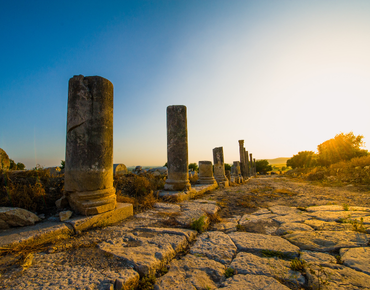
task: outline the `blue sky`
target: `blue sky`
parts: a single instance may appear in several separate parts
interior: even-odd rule
[[[370,142],[369,110],[370,101],[370,1],[188,1],[4,1],[0,0],[0,104],[0,145],[14,161],[25,163],[28,169],[38,164],[54,167],[64,160],[68,88],[68,80],[74,75],[99,75],[110,80],[114,86],[114,162],[132,165],[163,165],[166,161],[166,106],[171,105],[186,105],[188,110],[189,163],[212,159],[212,149],[223,145],[226,163],[238,160],[238,139],[244,139],[246,148],[257,158],[289,157],[303,150],[316,150],[316,146],[341,132],[365,135],[364,142]]]

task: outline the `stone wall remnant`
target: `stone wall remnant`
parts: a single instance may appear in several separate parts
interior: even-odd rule
[[[69,79],[68,104],[65,173],[65,194],[68,198],[70,206],[76,211],[84,215],[93,215],[109,211],[115,209],[116,205],[116,200],[115,189],[113,186],[113,84],[108,80],[98,76],[92,76],[86,77],[79,75]]]
[[[187,123],[186,106],[180,105],[167,106],[167,154],[168,176],[163,190],[174,191],[182,191],[191,189],[188,170],[188,151],[187,128]]]

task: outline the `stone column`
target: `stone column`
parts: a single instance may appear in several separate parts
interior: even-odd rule
[[[244,154],[245,160],[246,176],[249,177],[250,175],[249,162],[248,158],[249,154],[248,156],[248,151],[245,150],[244,152],[245,152]]]
[[[84,215],[93,215],[109,211],[115,209],[116,205],[116,200],[115,189],[113,185],[113,84],[108,80],[98,76],[85,77],[80,75],[72,77],[69,81],[68,102],[67,125],[65,169],[65,182],[64,186],[66,195],[70,205],[74,210]]]
[[[213,175],[212,162],[210,161],[199,161],[199,175],[197,183],[200,184],[213,184],[217,183]]]
[[[249,159],[250,169],[250,176],[254,176],[253,167],[253,160],[252,153],[248,154],[250,155],[250,161]]]
[[[246,169],[245,156],[244,140],[239,140],[239,145],[240,163],[241,174],[245,179],[247,175]]]
[[[191,186],[189,181],[188,164],[188,151],[187,128],[186,106],[181,105],[167,106],[167,153],[168,177],[163,190],[176,191],[190,190]]]
[[[254,175],[256,175],[257,174],[256,169],[256,161],[257,160],[253,159],[254,169]]]
[[[214,167],[214,172],[215,178],[219,186],[221,186],[221,185],[226,187],[230,185],[229,184],[227,177],[225,176],[224,159],[223,151],[223,147],[218,147],[213,149]]]

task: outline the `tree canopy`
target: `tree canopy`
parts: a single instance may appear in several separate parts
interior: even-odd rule
[[[303,151],[299,152],[291,158],[287,160],[286,164],[294,169],[297,168],[306,168],[313,167],[317,165],[317,155],[312,151]]]
[[[269,171],[272,171],[272,167],[267,160],[257,160],[256,163],[256,172],[258,172],[260,174],[265,174]]]
[[[337,162],[349,160],[355,157],[359,157],[368,155],[368,151],[360,148],[360,147],[364,146],[363,137],[362,135],[355,136],[352,132],[346,134],[342,133],[338,134],[333,138],[326,141],[319,145],[318,146],[318,163],[323,166],[328,166]]]

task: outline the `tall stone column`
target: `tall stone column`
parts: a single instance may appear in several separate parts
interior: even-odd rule
[[[214,167],[214,172],[215,178],[219,186],[221,185],[226,187],[230,185],[229,184],[227,177],[225,176],[224,159],[223,151],[223,147],[217,147],[213,149]]]
[[[92,215],[101,213],[115,209],[116,205],[116,200],[115,189],[113,186],[113,84],[108,80],[98,76],[85,77],[81,75],[69,79],[67,126],[65,168],[65,194],[68,198],[70,206],[76,211],[84,215]]]
[[[210,161],[199,161],[199,175],[197,183],[200,184],[213,184],[217,183],[213,175],[212,162]]]
[[[175,191],[190,190],[191,186],[189,181],[188,164],[188,151],[187,128],[187,123],[186,106],[181,105],[167,106],[167,156],[168,176],[163,190]]]
[[[248,151],[245,150],[244,153],[245,151],[244,155],[245,161],[246,175],[247,177],[251,176],[249,166],[249,162],[248,158],[249,156]]]
[[[245,160],[245,156],[244,140],[239,140],[239,146],[240,162],[240,166],[241,174],[245,179],[247,176]]]
[[[254,169],[254,175],[256,175],[257,174],[256,169],[256,161],[257,160],[253,159],[253,163],[254,167],[253,165]]]
[[[252,153],[248,154],[250,155],[250,161],[249,159],[250,167],[250,175],[253,176],[254,176],[253,167],[253,160]]]

